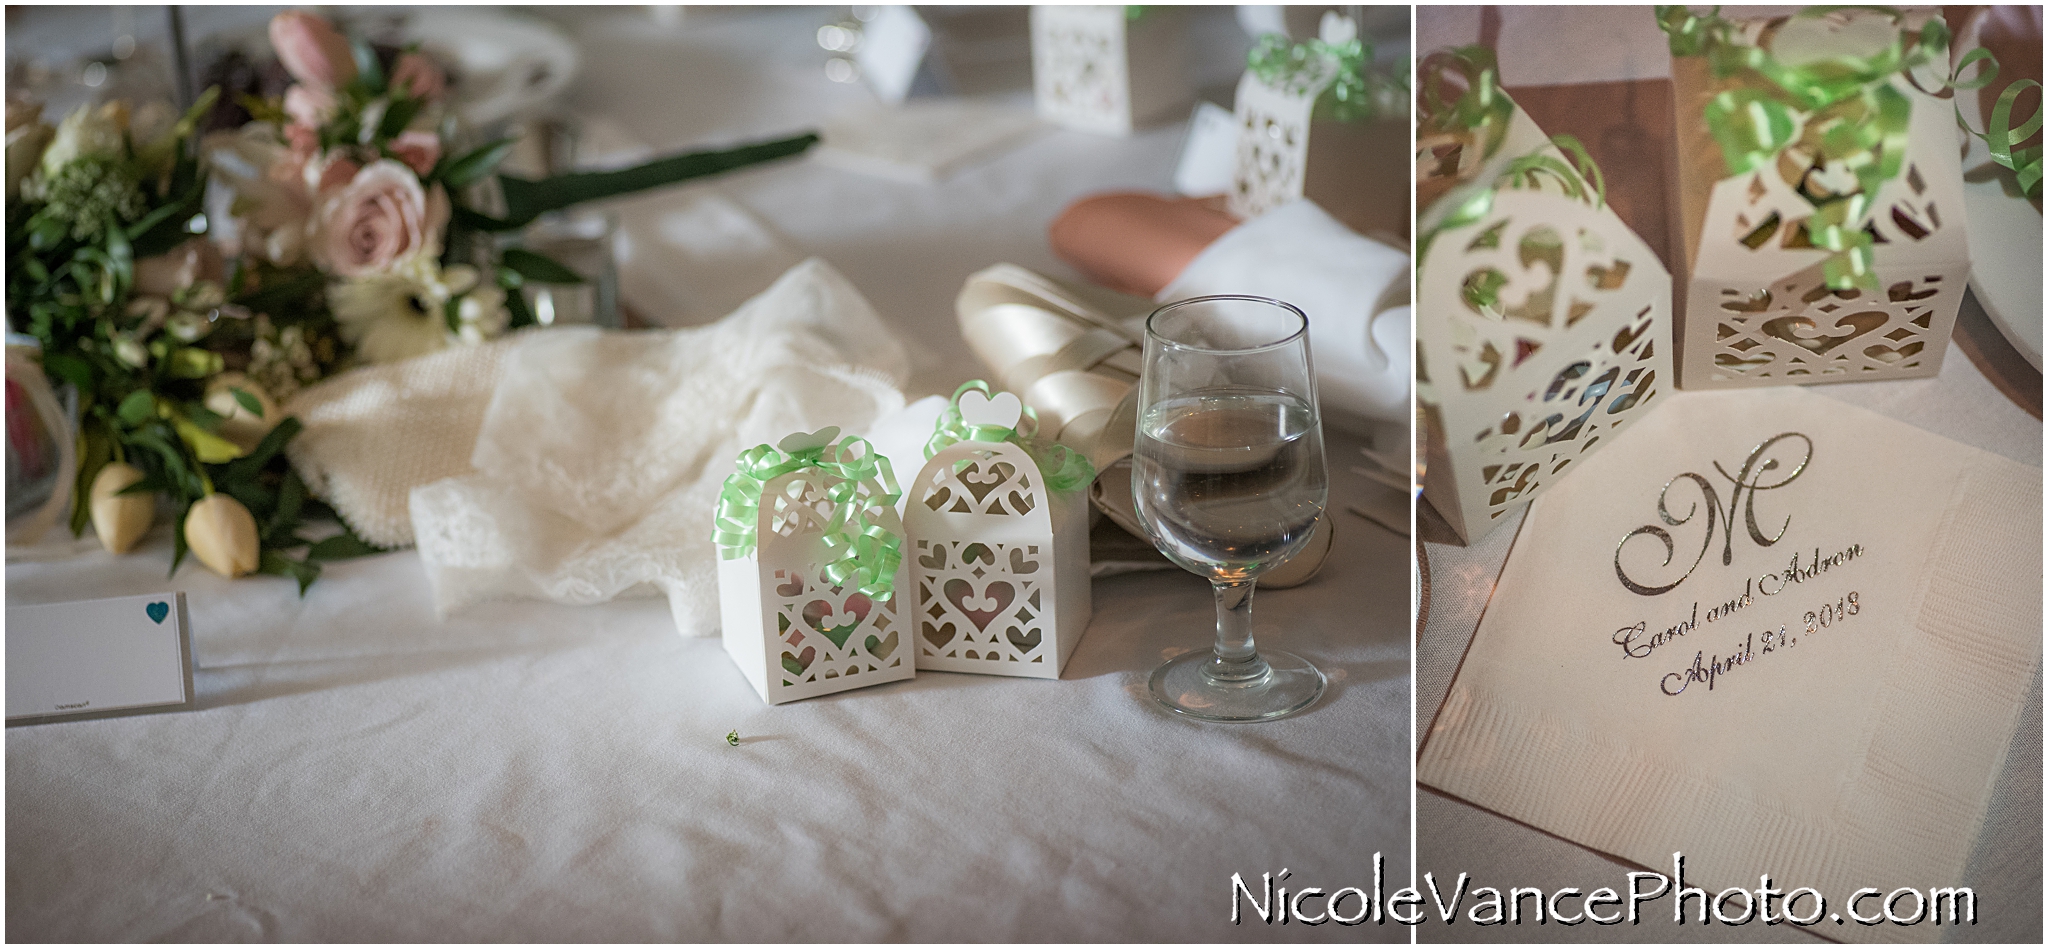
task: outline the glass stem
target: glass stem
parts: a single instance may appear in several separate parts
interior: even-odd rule
[[[1250,615],[1255,579],[1237,581],[1212,581],[1217,610],[1217,638],[1213,657],[1207,666],[1207,673],[1214,679],[1227,682],[1245,682],[1262,678],[1268,670],[1267,664],[1257,655]]]

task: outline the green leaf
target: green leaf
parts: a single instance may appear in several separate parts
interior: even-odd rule
[[[83,391],[90,391],[93,387],[93,370],[91,364],[82,357],[66,353],[46,352],[42,359],[45,370],[49,373],[71,383]]]
[[[497,168],[517,142],[516,138],[507,137],[495,140],[453,159],[445,159],[429,174],[429,180],[439,180],[452,190],[469,186]]]
[[[425,101],[420,99],[407,98],[391,101],[377,131],[380,139],[388,140],[402,133],[423,107]]]
[[[231,387],[229,390],[235,400],[242,408],[258,418],[262,418],[264,413],[260,402],[254,395],[239,387]]]
[[[298,583],[300,596],[303,597],[310,586],[320,575],[321,567],[314,563],[295,561],[272,549],[265,549],[261,553],[257,572],[264,574],[293,577]]]
[[[173,219],[183,208],[182,202],[161,206],[149,213],[125,230],[126,237],[131,241],[138,239],[157,226]]]
[[[146,389],[137,389],[122,399],[116,411],[117,417],[125,424],[131,427],[140,426],[155,416],[155,401],[153,395]]]
[[[117,492],[116,495],[138,495],[170,490],[172,486],[162,477],[155,474],[150,474]]]
[[[385,548],[380,548],[365,541],[351,532],[347,532],[319,541],[311,546],[306,555],[307,561],[328,561],[355,558],[385,552]]]
[[[181,506],[174,520],[173,541],[173,558],[167,578],[174,577],[189,549],[185,535],[184,526],[192,505],[188,503]]]
[[[223,464],[241,457],[243,453],[239,446],[216,434],[207,431],[189,419],[177,416],[172,422],[179,437],[190,449],[194,458],[203,464]]]
[[[70,524],[74,537],[81,535],[90,522],[90,487],[102,468],[112,460],[113,443],[104,430],[103,423],[89,422],[81,426],[81,443],[78,476],[75,486]]]
[[[577,204],[636,192],[800,154],[819,141],[818,134],[808,133],[800,136],[721,150],[693,152],[660,159],[630,168],[612,171],[567,173],[536,181],[500,175],[507,213],[503,223],[520,228],[544,213]]]
[[[280,421],[250,453],[224,467],[221,477],[233,480],[247,480],[252,478],[304,427],[295,417],[287,416]]]
[[[520,248],[509,248],[504,251],[500,261],[501,266],[519,274],[526,280],[552,284],[580,284],[586,281],[583,277],[567,267],[543,255]]]
[[[305,485],[295,470],[288,470],[285,478],[280,486],[276,506],[263,532],[264,542],[273,544],[280,538],[289,537],[298,526],[301,506],[305,498]]]
[[[358,39],[351,42],[353,56],[358,72],[358,79],[372,95],[383,93],[387,87],[381,64],[372,46],[366,41]]]
[[[189,402],[182,405],[182,410],[192,422],[207,432],[217,433],[225,418],[197,402]]]
[[[509,312],[508,329],[516,329],[537,324],[537,320],[521,290],[515,288],[508,291],[504,302]]]

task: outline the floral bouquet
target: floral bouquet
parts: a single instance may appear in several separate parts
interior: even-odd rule
[[[494,173],[515,142],[505,138],[460,149],[462,129],[444,106],[446,74],[418,49],[381,50],[347,37],[324,18],[294,10],[270,22],[271,43],[293,82],[279,98],[241,98],[249,122],[201,137],[195,130],[219,97],[212,89],[182,115],[115,102],[80,108],[51,129],[32,103],[8,101],[6,127],[7,310],[10,329],[36,338],[45,373],[77,390],[79,458],[70,525],[77,534],[90,522],[109,551],[126,552],[149,530],[159,494],[179,509],[172,572],[189,552],[225,577],[257,572],[294,577],[304,592],[324,561],[376,551],[348,529],[316,542],[304,536],[309,519],[339,519],[309,493],[281,453],[300,426],[278,410],[299,388],[356,365],[392,361],[483,341],[535,321],[521,288],[528,282],[581,283],[569,267],[494,238],[555,210],[800,153],[818,140],[810,134],[722,151],[681,154],[620,171],[564,174],[536,182]]]

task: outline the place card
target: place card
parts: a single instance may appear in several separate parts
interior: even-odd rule
[[[1645,866],[1666,866],[1683,851],[1690,886],[1756,886],[1760,875],[1845,896],[1861,887],[1958,886],[2041,654],[2041,471],[1817,395],[1781,389],[1677,394],[1532,504],[1448,696],[1418,759],[1417,781],[1559,836]],[[1830,938],[1882,939],[1862,926],[1827,927]]]
[[[925,85],[933,84],[927,75],[926,56],[932,45],[932,31],[926,22],[908,5],[883,6],[873,20],[866,24],[855,55],[860,74],[880,99],[891,104],[899,104],[918,89],[920,77],[926,79]]]
[[[6,720],[8,725],[70,720],[191,707],[193,696],[189,619],[183,592],[117,598],[8,609],[6,616]]]

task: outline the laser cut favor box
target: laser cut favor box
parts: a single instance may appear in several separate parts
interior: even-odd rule
[[[923,669],[1057,679],[1090,621],[1092,610],[1086,483],[1053,491],[1030,452],[1003,438],[1017,428],[1024,406],[1014,393],[987,394],[985,386],[979,391],[965,387],[954,396],[962,432],[976,436],[946,446],[932,454],[909,488],[904,518],[910,541],[905,560],[913,580],[917,667]]]
[[[1367,113],[1340,119],[1317,116],[1315,106],[1345,67],[1330,55],[1316,53],[1311,43],[1289,70],[1265,77],[1255,68],[1245,71],[1235,91],[1234,114],[1238,135],[1232,185],[1225,199],[1230,213],[1246,220],[1305,197],[1359,233],[1382,231],[1408,235],[1403,148],[1406,132],[1400,121]],[[1350,42],[1358,36],[1354,21],[1332,11],[1325,14],[1321,30],[1323,43]]]
[[[1661,388],[1671,385],[1671,280],[1649,247],[1597,198],[1597,189],[1510,99],[1499,145],[1422,214],[1417,290],[1417,396],[1426,431],[1425,497],[1464,539],[1475,540],[1570,470],[1571,463],[1608,442],[1649,409]]]
[[[1193,98],[1188,75],[1186,25],[1179,11],[1159,7],[1127,8],[1123,6],[1032,6],[1030,13],[1034,90],[1038,114],[1047,121],[1078,130],[1123,136],[1150,122],[1186,111]]]
[[[1707,101],[1743,80],[1715,78],[1704,55],[1673,56],[1673,86],[1679,137],[1677,190],[1683,252],[1678,319],[1678,383],[1688,390],[1935,376],[1947,350],[1970,269],[1955,118],[1950,103],[1922,91],[1903,74],[1893,74],[1884,84],[1911,105],[1909,132],[1900,172],[1877,188],[1871,210],[1855,227],[1874,239],[1874,279],[1863,286],[1830,288],[1825,271],[1833,251],[1814,246],[1806,226],[1817,210],[1797,189],[1803,180],[1838,189],[1854,184],[1839,168],[1816,167],[1809,150],[1827,121],[1869,122],[1846,112],[1854,103],[1803,113],[1791,143],[1760,169],[1733,175],[1704,118]],[[1780,58],[1839,48],[1845,32],[1868,31],[1882,21],[1889,37],[1901,28],[1881,13],[1839,10],[1823,15],[1735,23],[1735,41],[1764,46]],[[1947,69],[1946,55],[1924,73]]]
[[[770,476],[759,482],[758,508],[752,511],[726,506],[736,481],[729,479],[719,514],[721,556],[718,572],[723,647],[759,695],[770,705],[914,677],[915,659],[898,605],[908,580],[903,564],[896,562],[890,585],[899,595],[873,596],[860,592],[873,577],[849,577],[835,584],[827,569],[844,558],[827,539],[833,532],[848,533],[845,513],[831,495],[851,484],[861,518],[901,541],[904,533],[896,512],[893,474],[865,442],[851,438],[834,446],[835,428],[810,435],[792,435],[773,449],[762,445],[741,458],[743,471],[753,457]],[[875,475],[850,482],[830,468],[864,451],[879,467]],[[739,557],[723,542],[750,517],[754,526],[752,545]],[[783,471],[803,456],[822,461]]]

